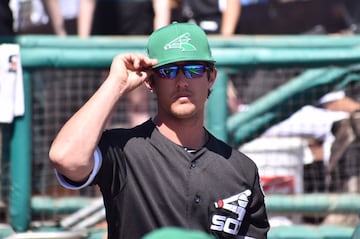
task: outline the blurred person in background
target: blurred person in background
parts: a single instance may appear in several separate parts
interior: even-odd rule
[[[170,0],[143,0],[133,1],[129,0],[121,1],[80,0],[79,18],[78,25],[78,35],[81,37],[87,37],[93,35],[147,35],[157,29],[170,23],[171,15],[171,4]],[[128,124],[130,127],[147,120],[150,114],[150,104],[151,95],[147,89],[143,86],[128,94],[127,109]]]
[[[1,0],[0,3],[0,36],[13,36],[14,34],[14,26],[13,28],[14,20],[12,11],[10,7],[10,0]]]
[[[29,1],[11,0],[13,11],[15,14],[15,31],[19,34],[55,34],[59,36],[73,35],[77,34],[77,21],[79,4],[79,0],[35,0]]]
[[[49,16],[49,20],[52,27],[53,33],[59,36],[73,35],[77,35],[77,22],[79,7],[79,0],[42,0],[43,5],[47,15]]]
[[[78,34],[82,37],[87,37],[91,35],[148,35],[154,30],[166,25],[170,23],[171,11],[170,4],[170,0],[142,0],[134,1],[128,0],[122,1],[110,0],[112,1],[90,0],[80,0],[80,8],[78,26]]]
[[[170,0],[171,18],[171,22],[177,21],[178,22],[183,22],[183,12],[182,14],[183,1],[181,0]]]
[[[225,36],[229,36],[234,34],[240,17],[241,11],[241,2],[238,0],[199,0],[195,1],[187,0],[183,0],[183,14],[186,21],[193,22],[197,24],[208,34],[220,34]]]
[[[326,169],[335,156],[332,147],[336,146],[336,158],[339,158],[344,152],[347,146],[344,143],[338,144],[340,131],[334,130],[334,125],[338,122],[349,118],[351,115],[360,110],[360,104],[356,98],[349,94],[344,90],[335,90],[324,94],[319,100],[314,100],[313,104],[306,104],[286,118],[264,130],[259,137],[299,137],[304,139],[308,142],[308,146],[311,151],[312,155],[304,159],[304,188],[305,192],[323,192],[326,190],[325,179],[325,173]],[[303,69],[285,69],[269,70],[261,69],[251,72],[245,73],[237,79],[229,84],[228,93],[228,103],[230,114],[241,112],[246,112],[247,108],[254,102],[268,93],[279,88],[301,74]],[[239,86],[233,86],[236,82]],[[314,175],[314,171],[319,172]]]
[[[359,33],[360,5],[360,1],[348,0],[313,0],[309,1],[297,0],[283,1],[261,0],[240,0],[242,4],[242,12],[236,32],[238,34],[277,35],[310,33],[314,34],[335,33],[342,31],[346,32]]]

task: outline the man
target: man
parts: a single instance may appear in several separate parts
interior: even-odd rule
[[[147,47],[148,57],[138,53],[119,55],[114,58],[107,79],[89,100],[62,128],[54,141],[49,153],[50,158],[56,169],[57,175],[61,183],[69,188],[78,189],[94,183],[99,186],[103,195],[107,216],[109,238],[140,238],[147,233],[162,227],[172,226],[204,231],[216,235],[220,238],[265,238],[269,227],[264,202],[264,197],[260,184],[256,166],[250,159],[214,137],[203,126],[205,104],[215,80],[217,74],[206,35],[197,25],[188,23],[173,23],[154,32],[149,38]],[[157,114],[146,122],[131,129],[115,129],[105,130],[111,112],[126,93],[143,84],[157,96]]]

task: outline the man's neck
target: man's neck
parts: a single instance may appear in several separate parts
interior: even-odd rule
[[[160,133],[176,144],[187,147],[195,149],[200,148],[206,144],[208,136],[206,131],[203,126],[203,121],[191,119],[187,120],[180,119],[176,121],[166,121],[162,120],[157,117],[153,120]]]

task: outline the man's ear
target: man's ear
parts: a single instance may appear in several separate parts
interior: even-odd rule
[[[152,92],[153,92],[154,80],[154,76],[151,75],[149,78],[144,81],[145,84],[148,89]]]
[[[217,74],[217,70],[214,66],[213,70],[209,71],[209,79],[208,77],[209,84],[210,89],[213,85],[215,81]]]

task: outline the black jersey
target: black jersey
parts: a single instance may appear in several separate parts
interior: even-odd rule
[[[114,129],[105,131],[101,138],[99,145],[102,156],[102,165],[94,181],[100,188],[103,195],[108,225],[108,234],[111,239],[125,238],[138,239],[151,231],[161,227],[172,226],[201,230],[216,235],[220,238],[238,238],[234,235],[239,235],[257,238],[265,238],[269,227],[264,202],[264,197],[259,182],[259,178],[255,164],[243,154],[220,141],[209,133],[209,139],[205,146],[195,152],[190,153],[180,146],[170,141],[159,132],[153,122],[150,120],[132,129]]]

